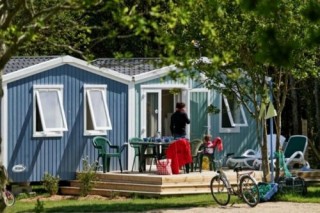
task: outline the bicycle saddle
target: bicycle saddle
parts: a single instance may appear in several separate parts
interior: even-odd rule
[[[233,171],[236,172],[242,171],[242,167],[240,165],[239,167],[235,167]]]

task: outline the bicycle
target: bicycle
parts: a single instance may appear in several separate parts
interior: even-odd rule
[[[15,201],[15,197],[12,192],[11,192],[4,187],[1,192],[0,195],[0,196],[3,200],[5,204],[5,205],[9,207],[14,205]]]
[[[237,196],[245,202],[251,207],[255,207],[259,203],[260,199],[259,191],[256,179],[251,175],[255,173],[253,171],[242,173],[241,174],[242,168],[237,166],[236,168],[237,164],[236,164],[233,171],[236,172],[237,181],[236,188],[232,187],[226,175],[222,169],[222,160],[214,160],[215,170],[217,170],[217,174],[211,180],[210,185],[211,193],[214,199],[219,205],[226,206],[230,201],[230,196],[233,195]]]

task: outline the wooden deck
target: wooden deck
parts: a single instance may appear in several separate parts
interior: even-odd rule
[[[303,178],[308,185],[320,185],[320,170],[318,169],[312,169],[308,171],[294,170],[290,171],[293,176],[297,176]]]
[[[153,172],[148,173],[126,172],[121,173],[119,172],[111,172],[107,173],[97,172],[97,181],[94,182],[94,187],[90,194],[95,195],[108,196],[112,197],[116,195],[122,195],[126,196],[137,195],[141,195],[155,197],[173,195],[202,194],[210,193],[210,189],[209,187],[211,179],[216,173],[212,171],[194,172],[188,174],[184,174],[183,171],[177,175],[158,175]],[[309,171],[291,171],[291,174],[304,178],[307,183],[317,184],[320,183],[320,170],[313,170]],[[79,195],[80,191],[80,185],[79,181],[75,180],[70,182],[70,186],[60,187],[60,193],[66,195]],[[225,172],[231,184],[236,184],[236,173],[231,170],[226,170]],[[255,178],[258,182],[262,181],[262,171],[254,171]]]
[[[115,194],[122,195],[131,195],[135,194],[140,195],[154,196],[173,195],[200,194],[210,193],[210,189],[209,187],[211,179],[216,173],[212,171],[203,171],[202,173],[198,172],[193,172],[186,174],[182,173],[175,175],[158,175],[154,172],[146,173],[124,172],[123,173],[117,172],[112,172],[106,173],[98,172],[97,175],[98,180],[94,182],[94,187],[90,194],[106,196],[114,196]],[[79,195],[79,189],[80,183],[76,180],[70,182],[70,186],[60,187],[60,193],[67,195]],[[227,169],[226,173],[231,183],[232,184],[236,183],[236,173]],[[262,178],[262,172],[258,171],[254,171],[256,180],[259,182]]]

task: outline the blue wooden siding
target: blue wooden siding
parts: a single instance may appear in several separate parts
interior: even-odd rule
[[[55,175],[59,175],[62,180],[75,179],[75,172],[82,169],[82,159],[87,156],[92,164],[97,157],[97,150],[94,149],[91,143],[93,136],[84,136],[83,99],[84,98],[83,89],[84,84],[103,84],[107,85],[107,100],[113,129],[107,132],[107,136],[113,144],[122,145],[128,136],[128,87],[127,85],[80,69],[69,65],[65,65],[13,82],[8,85],[8,169],[10,178],[15,182],[28,181],[41,181],[45,172]],[[63,137],[39,138],[32,137],[33,129],[33,85],[48,85],[63,85],[63,104],[68,126],[68,131],[63,133]],[[21,173],[13,173],[11,169],[16,164],[22,164],[26,166],[27,170]],[[127,148],[122,155],[123,168],[127,168]],[[112,159],[111,166],[111,170],[119,170],[118,161]]]
[[[224,146],[223,152],[217,154],[217,157],[220,157],[227,153],[234,153],[239,156],[246,150],[250,148],[254,149],[258,147],[258,145],[255,121],[250,116],[248,112],[246,112],[246,115],[248,123],[248,127],[240,127],[240,132],[234,133],[223,133],[219,132],[220,119],[219,114],[209,114],[211,130],[210,132],[213,138],[218,136],[222,138]],[[220,106],[220,95],[217,91],[211,90],[211,97],[209,98],[212,102],[208,104],[212,104],[219,108]],[[203,88],[203,83],[195,81],[191,81],[192,88]],[[195,96],[194,98],[200,102],[204,101],[200,97]],[[191,100],[192,102],[192,95]],[[203,132],[203,130],[200,131]]]
[[[206,132],[208,124],[208,115],[207,111],[208,101],[208,93],[206,92],[191,92],[190,95],[190,121],[191,119],[190,128],[190,138],[191,140],[196,139],[203,138],[203,136]]]
[[[256,134],[256,126],[254,121],[247,112],[248,127],[240,127],[240,132],[236,133],[220,133],[219,131],[220,119],[219,114],[209,114],[211,128],[210,132],[213,138],[218,136],[222,138],[224,145],[224,151],[216,155],[219,157],[226,153],[235,153],[236,155],[240,155],[246,150],[250,148],[257,148],[258,144]],[[135,85],[136,93],[136,114],[135,112],[136,135],[139,136],[141,127],[140,125],[141,121],[140,122],[141,116],[140,112],[141,106],[141,85],[150,85],[154,84],[161,85],[171,85],[184,84],[181,82],[177,82],[167,77],[163,82],[158,78]],[[199,112],[200,117],[197,117],[196,122],[200,122],[195,127],[190,129],[192,134],[198,130],[199,135],[190,135],[193,139],[201,136],[204,132],[203,126],[206,126],[205,117],[204,111],[206,110],[206,106],[205,101],[206,97],[201,93],[197,94],[198,93],[192,94],[191,92],[190,97],[190,104],[192,104],[199,108],[200,114]],[[211,94],[210,100],[214,106],[220,107],[220,93],[213,90],[208,94]],[[198,81],[190,80],[186,82],[188,82],[191,88],[203,88],[203,84]],[[191,123],[194,122],[196,115],[192,112],[190,113]]]
[[[219,125],[220,119],[219,114],[212,115],[210,121],[211,119],[211,134],[214,138],[218,136],[222,138],[223,142],[224,148],[223,152],[217,154],[218,157],[220,157],[227,153],[235,153],[236,156],[240,156],[245,150],[250,149],[248,148],[254,149],[258,147],[258,143],[256,133],[256,126],[254,120],[254,118],[253,120],[247,112],[246,115],[248,123],[248,127],[240,127],[240,132],[236,133],[220,133],[219,130]],[[211,93],[212,95],[211,99],[214,106],[220,107],[220,93]]]

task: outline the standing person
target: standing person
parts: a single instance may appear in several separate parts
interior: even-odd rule
[[[186,124],[190,124],[190,119],[189,119],[187,114],[185,111],[185,103],[181,102],[177,102],[179,103],[176,103],[176,111],[172,114],[171,118],[170,129],[172,134],[175,139],[180,138],[185,138],[186,134]]]
[[[170,129],[172,134],[175,140],[176,139],[181,138],[185,138],[186,136],[186,124],[190,124],[190,119],[189,119],[187,114],[185,111],[185,103],[181,102],[177,102],[179,103],[176,103],[176,111],[172,114],[171,118]],[[186,172],[189,173],[189,170],[190,166],[188,162],[186,165],[185,163]]]

